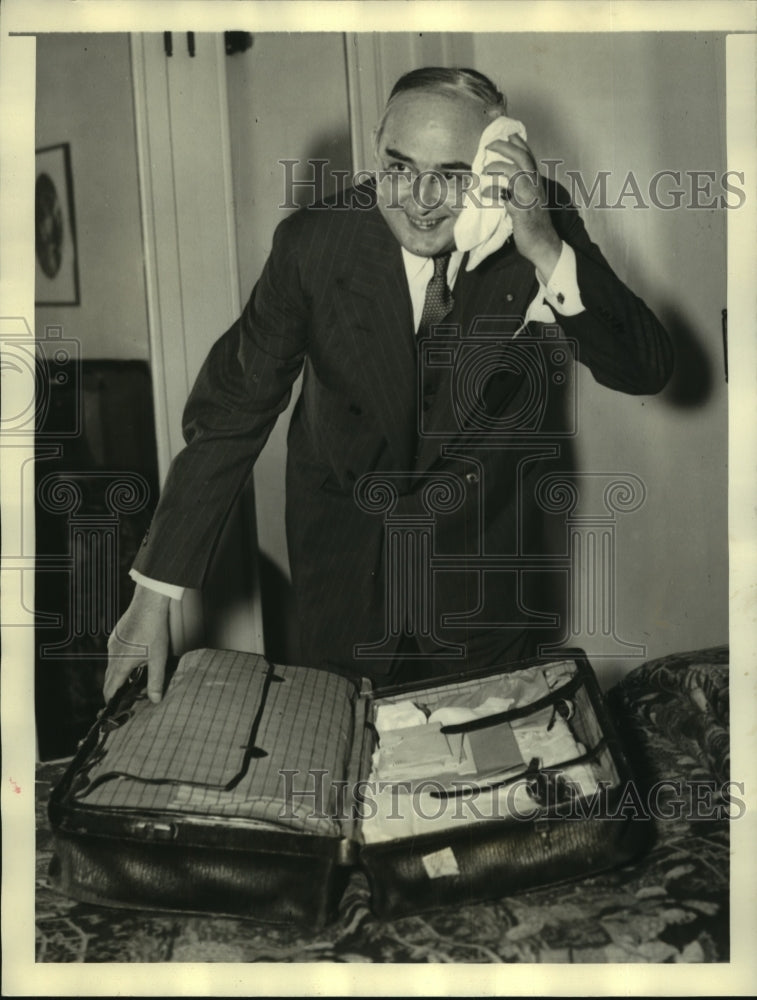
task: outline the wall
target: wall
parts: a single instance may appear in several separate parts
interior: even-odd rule
[[[633,472],[647,485],[647,499],[642,509],[619,520],[617,576],[618,634],[628,641],[645,644],[649,656],[728,641],[727,479],[727,398],[721,332],[721,311],[726,305],[726,211],[713,209],[633,208],[639,199],[628,196],[622,209],[589,208],[582,212],[588,228],[620,276],[651,306],[673,336],[677,348],[676,371],[671,385],[659,397],[637,398],[605,391],[582,369],[578,465],[585,470]],[[617,201],[629,170],[634,171],[647,204],[649,181],[658,170],[710,170],[720,177],[725,168],[725,45],[723,35],[650,33],[606,35],[475,35],[475,66],[495,79],[509,96],[509,113],[525,122],[537,158],[563,158],[554,176],[566,184],[566,169],[580,170],[589,186],[599,170],[611,171],[607,184],[610,204]],[[606,666],[624,670],[634,662],[618,662]]]
[[[150,503],[120,509],[117,547],[105,546],[110,505],[119,495],[122,502],[139,476],[154,499],[158,484],[135,136],[128,35],[38,35],[36,58],[36,148],[69,142],[76,218],[80,305],[37,307],[35,318],[37,338],[44,342],[45,326],[63,327],[63,338],[77,340],[83,366],[54,366],[48,405],[42,407],[35,474],[39,485],[52,475],[81,489],[81,506],[73,511],[41,501],[35,505],[35,545],[39,562],[35,579],[35,607],[42,618],[35,635],[35,701],[39,756],[44,760],[73,754],[101,708],[107,636],[132,595],[133,587],[127,573],[150,519]],[[72,550],[71,532],[90,517],[101,524]],[[60,572],[50,572],[43,564],[49,559],[59,560]],[[47,355],[55,359],[57,341],[50,340]],[[108,579],[109,587],[98,587],[97,580]],[[78,434],[66,434],[78,425]]]
[[[344,42],[341,34],[255,34],[252,49],[227,59],[227,73],[241,300],[246,301],[269,253],[275,226],[292,210],[278,207],[286,202],[285,175],[279,159],[329,159],[331,170],[351,170]],[[279,420],[255,466],[254,478],[263,596],[270,604],[285,601],[289,574],[284,522],[284,468],[288,422],[300,388],[297,382],[290,407]],[[271,650],[271,627],[265,628],[268,654],[275,655],[276,645]],[[308,197],[308,191],[295,191],[294,200]],[[308,172],[296,173],[297,178],[308,178]]]
[[[66,335],[80,340],[83,358],[147,360],[148,356],[147,320],[140,221],[128,35],[74,34],[37,36],[37,85],[36,148],[70,142],[77,232],[80,293],[81,305],[40,307],[36,311],[36,327],[40,337],[46,325],[64,325]]]

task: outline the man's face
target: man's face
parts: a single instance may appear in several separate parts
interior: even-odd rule
[[[462,206],[461,196],[482,132],[490,120],[479,102],[462,96],[450,96],[420,91],[412,91],[399,95],[392,104],[377,146],[378,206],[391,231],[405,249],[418,256],[434,256],[454,249],[453,226]]]

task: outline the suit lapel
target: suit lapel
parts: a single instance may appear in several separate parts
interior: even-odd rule
[[[346,315],[347,326],[355,340],[356,355],[364,359],[365,388],[371,395],[371,410],[381,424],[398,468],[411,469],[415,446],[416,408],[416,356],[412,309],[400,246],[376,208],[364,213],[361,239],[355,242],[348,272],[337,282],[341,286],[340,307]]]

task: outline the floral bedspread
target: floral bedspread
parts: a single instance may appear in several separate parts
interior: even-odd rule
[[[45,813],[48,790],[63,771],[62,765],[43,764],[38,768],[37,899],[37,962],[307,962],[488,963],[727,962],[729,957],[729,821],[725,812],[729,779],[728,648],[719,647],[654,660],[633,670],[606,696],[635,772],[641,801],[654,813],[654,845],[640,860],[613,871],[571,883],[534,890],[499,900],[386,922],[372,915],[367,882],[361,872],[354,872],[340,906],[338,921],[319,931],[259,924],[235,919],[166,915],[104,908],[71,901],[49,888],[46,871],[54,848]]]

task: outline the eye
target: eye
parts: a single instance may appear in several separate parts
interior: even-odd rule
[[[466,171],[448,171],[443,174],[446,181],[452,184],[463,186],[469,185],[472,174]]]
[[[401,174],[410,174],[410,169],[407,164],[397,161],[391,161],[384,168],[389,172]]]

